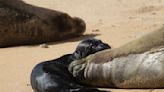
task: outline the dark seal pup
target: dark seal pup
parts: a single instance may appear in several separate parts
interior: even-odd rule
[[[22,0],[0,0],[0,47],[16,46],[21,45],[38,44],[48,42],[57,41],[73,37],[82,35],[84,32],[86,28],[85,22],[82,19],[75,17],[74,18],[65,13],[58,11],[38,7],[24,3]]]
[[[35,92],[102,92],[97,89],[85,85],[79,84],[76,80],[68,70],[68,65],[74,60],[80,59],[85,57],[96,52],[106,49],[110,49],[111,47],[108,45],[99,40],[93,39],[87,39],[83,41],[77,46],[77,47],[74,53],[65,55],[57,59],[49,61],[43,62],[35,66],[36,67],[32,70],[31,79],[31,83],[32,87]]]

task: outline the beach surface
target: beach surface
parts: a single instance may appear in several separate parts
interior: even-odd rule
[[[39,45],[31,46],[24,46],[5,48],[1,48],[0,51],[0,92],[33,92],[33,91],[30,85],[30,74],[32,69],[37,63],[57,58],[65,54],[72,53],[75,49],[78,43],[82,40],[87,38],[92,37],[99,39],[109,44],[114,48],[118,47],[128,42],[144,35],[158,29],[164,25],[164,0],[84,0],[27,0],[23,0],[26,2],[38,6],[47,8],[61,11],[67,13],[73,17],[79,17],[86,21],[87,29],[84,35],[78,38],[75,38],[59,42],[55,42],[48,45],[49,48],[43,48]],[[164,92],[164,89],[108,89],[109,91],[114,92]]]

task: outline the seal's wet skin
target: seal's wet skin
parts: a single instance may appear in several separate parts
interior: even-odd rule
[[[32,72],[31,77],[31,83],[32,87],[35,92],[102,92],[95,88],[91,87],[90,86],[81,84],[77,81],[76,80],[68,70],[68,66],[72,61],[83,58],[91,54],[93,54],[99,51],[107,49],[108,49],[112,48],[108,45],[99,40],[93,39],[87,39],[83,41],[82,41],[77,47],[74,53],[65,55],[59,58],[54,60],[48,61],[43,62],[35,66],[35,67]]]
[[[1,36],[0,43],[0,47],[16,46],[21,45],[37,44],[49,42],[57,41],[82,35],[85,31],[86,27],[85,22],[81,19],[76,17],[72,17],[65,13],[58,11],[38,7],[24,3],[22,0],[0,0],[0,38]]]

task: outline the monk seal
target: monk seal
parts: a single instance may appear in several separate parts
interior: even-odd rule
[[[21,45],[38,44],[48,42],[57,41],[73,37],[79,36],[83,34],[86,28],[86,26],[85,22],[81,19],[76,17],[72,17],[65,13],[59,11],[47,9],[31,5],[25,3],[21,0],[0,0],[0,38],[1,36],[0,43],[0,47],[4,47]]]
[[[103,87],[130,88],[164,88],[164,28],[160,28],[162,29],[157,30],[142,37],[126,44],[117,48],[113,48],[115,49],[101,51],[80,60],[76,60],[72,62],[69,66],[69,70],[73,75],[76,79],[85,84],[91,85],[97,87]]]
[[[68,70],[68,65],[74,60],[80,59],[85,57],[96,52],[106,49],[110,49],[111,48],[108,44],[104,43],[100,40],[94,39],[85,39],[87,40],[83,40],[77,47],[74,53],[72,54],[67,54],[57,59],[42,62],[36,65],[32,71],[31,78],[31,83],[32,87],[35,92],[104,92],[99,90],[94,88],[94,87],[89,86],[78,83],[72,75]]]

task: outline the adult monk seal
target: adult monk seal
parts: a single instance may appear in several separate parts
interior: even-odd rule
[[[35,92],[103,92],[101,91],[100,91],[95,88],[85,85],[78,83],[72,75],[68,70],[68,65],[74,60],[80,59],[85,57],[96,52],[106,49],[110,49],[111,47],[108,45],[99,40],[93,39],[87,39],[83,41],[77,46],[77,47],[74,53],[72,54],[68,54],[61,57],[60,58],[49,61],[47,61],[37,64],[33,70],[31,76],[31,83],[32,87]]]
[[[35,44],[43,43],[66,39],[72,37],[78,36],[83,34],[86,28],[85,22],[82,19],[75,17],[74,18],[65,13],[58,11],[38,7],[24,3],[22,0],[0,0],[0,47],[4,47],[20,45]]]
[[[115,48],[111,50],[107,50],[96,53],[80,60],[73,61],[69,66],[69,70],[73,75],[78,80],[83,83],[94,86],[101,87],[106,87],[127,88],[164,88],[164,28],[162,28],[158,30],[144,36],[138,39],[124,45],[118,48]]]

